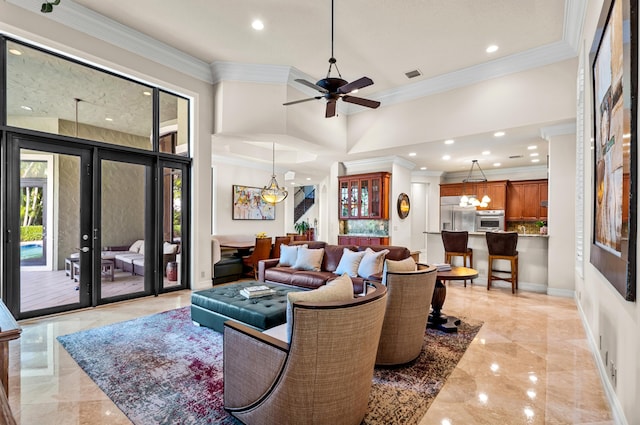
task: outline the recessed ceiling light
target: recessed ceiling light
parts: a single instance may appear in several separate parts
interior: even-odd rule
[[[293,186],[295,186],[295,182],[293,182],[289,183]]]
[[[630,138],[630,134],[628,133],[624,134],[623,135],[623,139],[628,139]]]
[[[482,155],[490,155],[491,153],[491,152],[487,150],[488,151],[484,151],[483,150]]]
[[[444,144],[449,145],[454,144],[455,141],[453,139],[447,139],[449,140],[445,140],[444,143]]]
[[[497,162],[492,165],[495,167],[497,167],[501,166],[501,163]]]
[[[149,91],[143,91],[143,95],[147,96],[151,96],[152,93]]]
[[[23,106],[22,104],[21,109],[28,111],[32,111],[33,109],[31,107],[24,105]]]
[[[425,170],[428,168],[424,166],[419,168],[421,169],[419,170]]]
[[[539,153],[535,152],[533,153],[532,154],[531,152],[530,157],[535,157],[539,156]]]
[[[532,159],[531,162],[536,163],[540,161],[540,159],[536,158],[537,159]]]
[[[487,53],[493,53],[497,51],[499,47],[496,45],[491,45],[487,47],[486,50]]]
[[[261,20],[257,19],[251,23],[253,29],[259,31],[264,29],[264,24]]]
[[[107,121],[112,122],[113,120],[113,118],[107,117],[106,116],[105,121]]]
[[[503,131],[499,131],[494,133],[494,137],[503,137],[505,134],[505,132]]]
[[[531,145],[526,149],[530,150],[534,150],[537,149],[537,146],[535,145]]]
[[[417,154],[414,152],[410,152],[412,153],[409,153],[410,158],[411,157],[415,157]]]
[[[449,155],[445,155],[441,158],[444,160],[450,160],[451,158],[451,156]]]
[[[15,48],[10,48],[8,52],[14,55],[18,56],[22,55],[22,52],[19,50]]]
[[[306,180],[309,181],[312,179],[309,177],[307,177]]]

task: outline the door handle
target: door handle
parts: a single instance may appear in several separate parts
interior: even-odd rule
[[[80,250],[85,253],[89,252],[90,250],[90,248],[88,247],[82,247]]]

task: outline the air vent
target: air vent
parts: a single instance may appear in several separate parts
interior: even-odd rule
[[[513,155],[508,157],[511,159],[516,159],[521,158],[524,156],[522,155]]]
[[[416,69],[405,73],[406,77],[410,79],[413,78],[417,77],[421,75],[422,75],[421,71]]]

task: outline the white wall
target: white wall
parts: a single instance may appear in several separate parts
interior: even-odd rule
[[[279,236],[284,234],[286,227],[285,223],[286,217],[285,208],[293,208],[293,196],[291,192],[285,201],[276,205],[275,220],[233,220],[232,215],[233,208],[232,195],[232,185],[241,185],[262,188],[268,183],[271,177],[270,171],[247,167],[238,164],[218,162],[214,160],[213,169],[215,186],[213,192],[215,207],[213,214],[214,234],[245,234],[254,235],[260,232],[266,232],[268,236]],[[281,186],[285,182],[282,174],[277,174],[276,178]],[[292,222],[290,228],[294,227]]]
[[[549,154],[550,158],[549,173],[548,242],[548,293],[554,295],[568,296],[573,297],[574,292],[575,228],[575,197],[566,195],[575,193],[575,148],[576,136],[573,134],[554,137],[550,139]]]
[[[411,195],[411,170],[403,164],[394,163],[392,169],[391,184],[391,188],[389,196],[389,214],[390,218],[389,227],[390,244],[398,246],[410,247],[412,239],[412,222],[410,218],[401,219],[398,214],[397,207],[397,200],[402,193]]]
[[[411,221],[411,242],[408,248],[412,251],[426,252],[426,234],[422,233],[428,228],[427,216],[429,208],[428,191],[428,183],[420,182],[411,182],[410,205],[410,212],[408,217]]]
[[[583,214],[585,218],[583,227],[584,235],[584,274],[575,273],[576,300],[583,316],[592,347],[596,355],[607,393],[611,398],[613,410],[619,424],[640,424],[640,409],[637,404],[640,391],[640,363],[637,356],[640,351],[640,308],[637,302],[627,302],[589,261],[590,249],[593,197],[591,192],[593,175],[590,158],[590,140],[592,132],[591,107],[592,98],[590,87],[591,76],[588,58],[584,63],[585,79],[584,139],[585,165],[585,177],[583,191],[585,201]],[[599,0],[589,1],[582,42],[584,58],[589,50],[594,37],[596,25],[603,1]],[[616,379],[611,379],[611,367],[613,363],[617,369]]]

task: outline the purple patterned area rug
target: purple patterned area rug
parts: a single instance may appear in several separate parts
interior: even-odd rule
[[[127,416],[135,425],[168,424],[241,424],[223,409],[222,335],[210,329],[193,325],[190,318],[190,307],[185,307],[129,321],[58,337],[59,341],[88,375]],[[480,328],[480,323],[463,321],[458,334],[447,334],[427,329],[425,337],[425,347],[420,357],[408,367],[388,369],[376,369],[369,402],[370,408],[363,424],[417,424]]]

